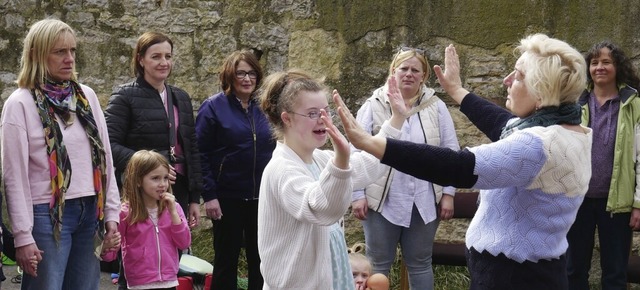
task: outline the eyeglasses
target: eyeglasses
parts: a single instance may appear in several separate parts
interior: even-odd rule
[[[247,71],[239,70],[237,71],[236,71],[235,75],[237,79],[244,79],[247,75],[252,80],[257,78],[257,73],[254,71]]]
[[[302,114],[294,112],[290,112],[290,113],[310,118],[312,120],[318,120],[321,116],[321,111],[310,111],[310,112],[306,114]],[[326,112],[329,117],[333,117],[334,116],[334,112],[332,110],[326,109],[325,110]]]

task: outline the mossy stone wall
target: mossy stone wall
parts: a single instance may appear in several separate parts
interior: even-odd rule
[[[132,49],[138,36],[145,31],[155,30],[167,33],[174,40],[176,59],[170,82],[188,91],[192,96],[196,109],[203,100],[219,90],[217,72],[222,59],[233,50],[249,47],[258,53],[267,73],[295,67],[305,69],[320,77],[324,77],[328,85],[341,91],[354,111],[375,88],[382,85],[388,74],[388,65],[397,48],[404,45],[424,48],[432,65],[442,63],[444,46],[452,43],[458,47],[463,68],[463,82],[466,87],[500,104],[504,103],[505,90],[501,86],[502,77],[510,71],[514,64],[513,45],[526,34],[541,32],[567,41],[583,52],[600,40],[609,39],[619,44],[636,63],[640,63],[639,1],[615,1],[467,0],[393,0],[228,0],[224,1],[170,0],[0,0],[0,96],[4,99],[14,90],[23,38],[31,24],[45,17],[56,17],[68,23],[77,30],[79,38],[77,61],[80,80],[94,89],[105,105],[113,87],[131,80],[129,65]],[[431,83],[449,105],[454,118],[462,147],[488,141],[466,121],[449,98],[441,93],[432,76]]]

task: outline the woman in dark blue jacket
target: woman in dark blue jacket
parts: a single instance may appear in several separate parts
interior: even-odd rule
[[[213,219],[213,244],[215,253],[212,289],[237,289],[237,274],[238,260],[241,247],[245,245],[249,274],[249,289],[262,289],[263,279],[260,273],[260,260],[257,247],[257,213],[260,182],[264,168],[270,159],[275,146],[267,119],[254,99],[254,94],[263,77],[262,69],[257,59],[250,50],[232,52],[224,61],[221,67],[219,77],[223,91],[208,98],[200,107],[196,120],[196,133],[200,151],[204,185],[203,196],[207,216]]]

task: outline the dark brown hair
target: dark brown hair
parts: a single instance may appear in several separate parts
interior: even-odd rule
[[[591,60],[600,56],[600,49],[607,47],[610,51],[610,55],[614,63],[616,71],[616,83],[624,83],[638,90],[640,85],[640,80],[636,72],[630,59],[627,57],[622,49],[610,41],[602,41],[592,46],[585,56],[585,60],[587,65],[587,79],[589,86],[593,85],[593,80],[589,72]]]
[[[156,44],[166,42],[170,44],[173,53],[173,43],[171,39],[167,36],[161,33],[157,32],[146,32],[139,37],[135,48],[133,52],[131,63],[131,67],[132,73],[135,77],[139,77],[144,76],[144,69],[141,65],[139,60],[144,56],[149,47]]]
[[[236,79],[236,68],[240,61],[244,61],[255,70],[257,75],[255,88],[258,88],[263,78],[263,70],[256,56],[249,50],[242,50],[238,51],[235,51],[226,57],[221,66],[219,74],[219,78],[222,89],[227,96],[236,90],[233,86]]]

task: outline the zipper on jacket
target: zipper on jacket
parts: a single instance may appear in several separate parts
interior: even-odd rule
[[[161,260],[162,260],[160,248],[159,234],[159,230],[157,224],[154,223],[155,233],[156,239],[156,243],[158,259],[158,277],[162,282],[161,264]]]
[[[252,193],[252,197],[254,200],[257,199],[256,176],[255,173],[256,172],[257,162],[257,135],[255,123],[255,119],[253,118],[253,114],[248,114],[248,117],[252,132],[253,140],[253,163],[252,178],[253,186]]]

